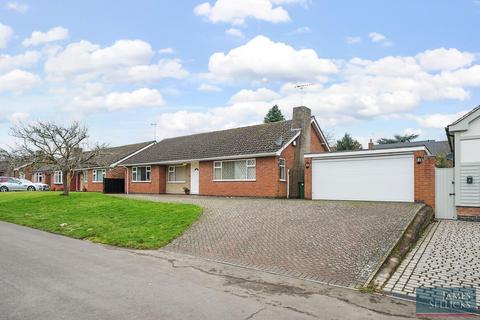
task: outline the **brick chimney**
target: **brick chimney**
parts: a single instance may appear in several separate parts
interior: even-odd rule
[[[301,106],[293,108],[292,125],[292,129],[301,129],[301,134],[297,139],[297,143],[295,149],[294,165],[291,172],[290,183],[290,197],[295,198],[299,198],[299,183],[304,182],[304,154],[310,152],[311,132],[311,110],[304,106]]]
[[[374,145],[373,141],[371,138],[368,144],[368,149],[373,149]]]

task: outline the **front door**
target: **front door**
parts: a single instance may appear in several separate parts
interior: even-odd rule
[[[443,219],[456,219],[455,201],[454,172],[454,168],[435,168],[435,212],[436,218]]]
[[[191,164],[190,169],[191,167],[191,172],[190,193],[193,194],[199,194],[199,162],[197,161],[192,161]]]

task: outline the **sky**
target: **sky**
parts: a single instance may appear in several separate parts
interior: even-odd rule
[[[348,132],[366,146],[368,140],[408,133],[419,133],[419,139],[445,140],[444,127],[480,103],[480,0],[362,1],[278,0],[143,1],[0,1],[0,147],[14,146],[9,128],[17,124],[38,121],[53,121],[65,125],[78,120],[90,129],[89,143],[101,142],[113,146],[150,140],[261,123],[268,109],[277,104],[287,119],[291,118],[292,108],[302,104],[311,108],[323,130],[338,139]],[[301,93],[296,86],[300,84],[308,84]]]

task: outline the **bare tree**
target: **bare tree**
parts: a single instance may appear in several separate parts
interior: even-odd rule
[[[104,150],[105,146],[96,144],[90,151],[86,152],[82,151],[82,145],[86,144],[88,137],[88,129],[77,122],[73,122],[70,126],[65,127],[51,122],[38,122],[27,125],[19,124],[12,128],[12,135],[21,140],[20,150],[29,158],[32,164],[36,166],[45,165],[50,165],[63,173],[63,194],[68,196],[72,177],[72,171],[90,163]]]

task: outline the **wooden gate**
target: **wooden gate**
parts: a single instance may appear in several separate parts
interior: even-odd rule
[[[125,193],[125,179],[124,179],[104,178],[104,188],[103,192],[106,193]]]
[[[454,168],[435,168],[435,206],[436,218],[443,219],[456,219],[455,198],[454,173]]]

